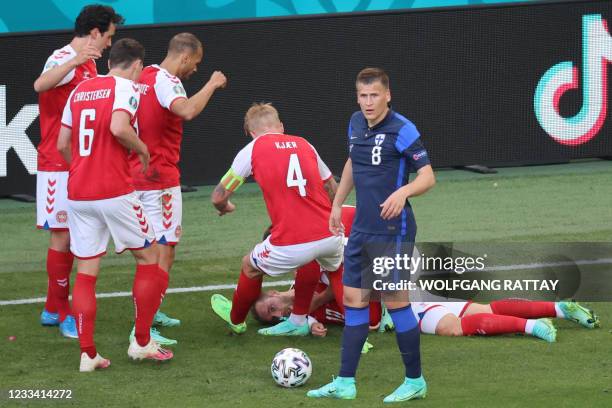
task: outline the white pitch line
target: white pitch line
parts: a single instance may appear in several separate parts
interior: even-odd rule
[[[230,289],[235,289],[237,285],[235,284],[222,284],[218,285],[198,286],[193,287],[177,288],[169,288],[166,293],[178,293],[201,292]],[[43,297],[37,298],[23,299],[0,301],[0,306],[43,303],[47,300]],[[96,294],[96,298],[105,298],[128,297],[132,296],[132,292],[113,292],[109,293],[100,293]],[[284,280],[282,281],[264,282],[262,286],[267,287],[271,287],[289,285],[294,281]]]
[[[477,270],[469,270],[465,272],[509,271],[516,270],[524,270],[577,265],[589,265],[612,264],[612,258],[603,258],[605,259],[586,260],[568,261],[544,263],[520,264],[512,265],[488,267],[481,271]],[[216,285],[199,286],[182,288],[169,288],[166,293],[178,293],[201,292],[230,289],[235,289],[237,284],[220,284]],[[0,306],[43,303],[47,300],[43,297],[35,298],[11,300],[4,300],[0,301]],[[98,298],[105,298],[128,297],[132,296],[132,292],[113,292],[109,293],[100,293],[95,296]],[[263,287],[271,287],[289,285],[294,281],[285,280],[281,281],[264,282]]]

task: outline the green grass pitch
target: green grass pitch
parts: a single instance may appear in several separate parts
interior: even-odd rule
[[[362,358],[358,374],[358,398],[352,402],[312,400],[305,398],[305,391],[329,381],[338,368],[341,328],[333,327],[325,339],[305,338],[296,339],[264,338],[256,334],[257,323],[249,319],[249,329],[244,336],[232,336],[210,310],[210,292],[168,294],[162,310],[183,320],[181,327],[161,331],[169,337],[178,339],[174,360],[166,364],[134,363],[127,359],[128,335],[132,325],[133,308],[129,297],[99,298],[96,337],[99,352],[113,362],[107,371],[84,374],[78,373],[79,343],[61,337],[56,328],[42,328],[37,321],[43,304],[0,305],[0,406],[205,407],[253,406],[257,407],[382,406],[382,399],[403,379],[403,368],[393,334],[373,334],[369,337],[375,348]],[[566,321],[558,321],[558,341],[554,344],[520,336],[453,338],[422,336],[422,363],[429,387],[428,398],[407,404],[422,407],[522,407],[526,406],[587,407],[612,406],[612,303],[587,303],[601,316],[602,328],[590,331]],[[521,241],[525,242],[590,241],[612,241],[612,162],[588,161],[564,165],[501,169],[497,175],[479,175],[458,171],[438,171],[438,184],[429,194],[413,200],[421,241]],[[171,277],[171,288],[234,283],[238,275],[241,257],[258,241],[268,222],[260,192],[255,185],[245,185],[235,195],[236,213],[219,218],[209,203],[210,186],[184,196],[184,234]],[[48,233],[34,231],[35,205],[2,200],[0,206],[2,241],[0,248],[0,301],[41,297],[46,291],[45,254]],[[286,390],[275,386],[269,372],[271,359],[278,350],[290,346],[301,348],[313,359],[313,377],[300,389]],[[97,287],[98,292],[130,291],[134,268],[130,254],[119,255],[106,255]],[[8,401],[8,389],[71,389],[73,399],[60,401]]]

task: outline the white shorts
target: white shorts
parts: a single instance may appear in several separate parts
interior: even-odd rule
[[[68,211],[67,186],[69,172],[66,171],[58,172],[51,172],[39,171],[37,174],[36,201],[37,217],[37,228],[48,230],[68,230]]]
[[[155,240],[155,235],[153,229],[149,224],[145,211],[135,192],[109,199],[88,201],[77,201],[69,200],[70,212],[69,226],[71,237],[70,243],[71,251],[77,258],[84,259],[96,258],[105,254],[109,239],[112,235],[116,252],[120,253],[127,249],[141,249],[150,246]]]
[[[460,319],[471,302],[462,301],[460,302],[442,302],[438,303],[426,302],[415,302],[411,303],[411,307],[417,321],[419,321],[419,325],[421,332],[428,334],[435,334],[437,326],[441,319],[448,314],[452,314]]]
[[[340,266],[342,262],[344,245],[342,236],[334,236],[315,241],[300,244],[283,246],[275,246],[270,243],[270,235],[265,240],[255,246],[250,255],[250,259],[252,266],[260,270],[270,276],[276,276],[296,271],[300,267],[309,263],[315,259],[325,271],[336,271]]]
[[[150,223],[154,230],[157,242],[160,244],[171,245],[177,245],[182,234],[182,198],[180,186],[159,190],[137,191],[138,197],[142,203]]]

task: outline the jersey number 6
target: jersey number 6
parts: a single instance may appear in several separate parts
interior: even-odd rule
[[[90,156],[94,137],[94,129],[86,128],[85,125],[87,120],[94,121],[96,116],[96,112],[95,109],[83,109],[80,116],[79,133],[79,153],[81,157]]]
[[[286,181],[288,187],[298,187],[300,196],[305,197],[306,195],[306,191],[305,187],[307,183],[307,180],[303,178],[302,172],[297,154],[291,154],[290,156],[287,176]]]

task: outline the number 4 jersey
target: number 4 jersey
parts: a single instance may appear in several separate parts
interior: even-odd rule
[[[222,179],[221,184],[229,191],[235,191],[251,174],[262,190],[272,226],[270,241],[273,245],[281,246],[298,244],[315,241],[331,236],[328,226],[331,203],[323,184],[333,175],[313,147],[304,138],[280,134],[266,134],[256,138],[238,153],[230,169]]]
[[[112,112],[123,111],[129,114],[132,126],[135,122],[135,116],[139,102],[139,90],[131,80],[113,76],[100,76],[80,83],[72,92],[64,109],[61,125],[72,129],[72,160],[69,171],[68,196],[69,200],[99,200],[120,196],[134,191],[128,161],[128,150],[120,144],[110,131]]]

